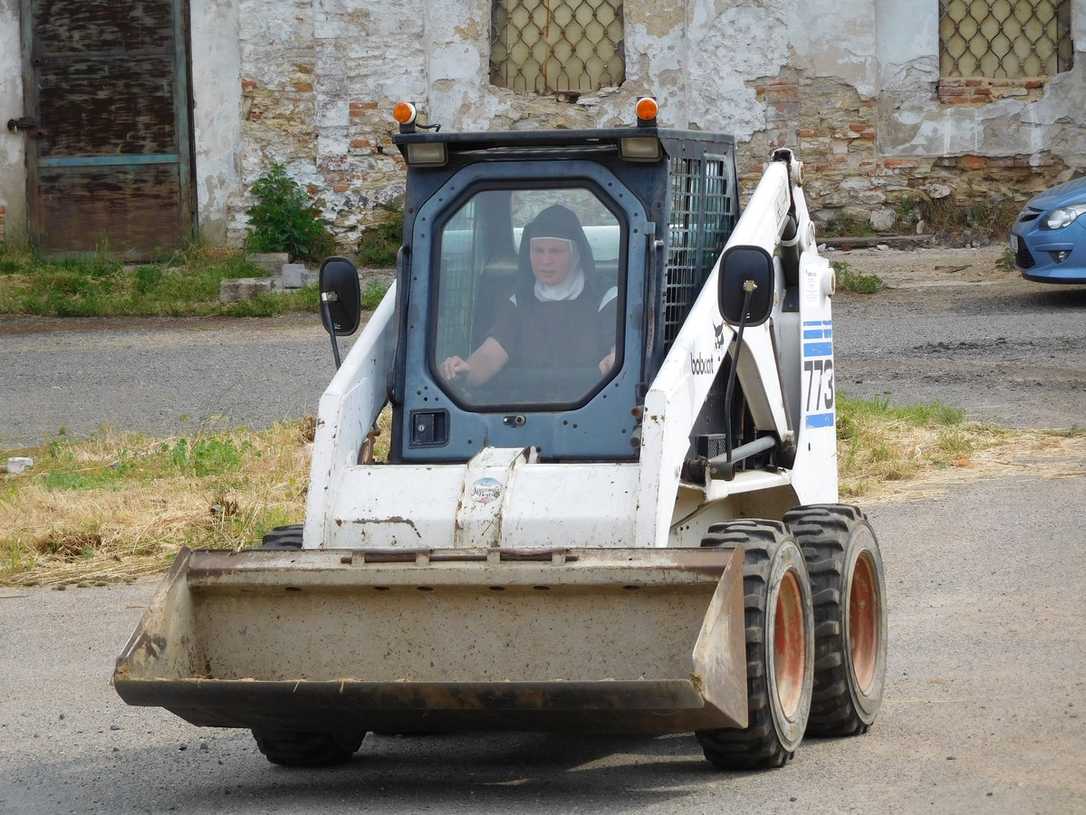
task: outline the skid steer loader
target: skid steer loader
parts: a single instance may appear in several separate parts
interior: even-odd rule
[[[837,502],[831,266],[819,256],[801,185],[801,165],[789,150],[775,151],[740,218],[734,143],[729,136],[658,128],[655,99],[638,101],[636,127],[453,134],[420,127],[413,105],[397,105],[398,145],[407,165],[404,233],[395,282],[340,365],[337,337],[354,333],[360,322],[359,283],[353,265],[333,257],[321,269],[322,313],[339,367],[320,402],[304,526],[277,528],[258,551],[182,551],[116,664],[115,689],[129,704],[161,706],[197,725],[250,728],[267,759],[290,766],[348,761],[367,732],[418,733],[494,729],[613,733],[695,732],[709,761],[722,768],[777,767],[789,761],[805,733],[849,735],[866,731],[880,708],[886,662],[886,600],[880,547],[862,511]],[[387,404],[392,415],[388,462],[373,461],[375,423]]]

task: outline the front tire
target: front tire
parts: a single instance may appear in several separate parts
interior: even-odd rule
[[[856,507],[845,505],[814,505],[790,510],[784,520],[806,555],[814,599],[816,660],[813,701],[808,733],[817,736],[848,736],[866,733],[881,708],[885,678],[887,618],[883,564],[876,536],[864,513]]]
[[[303,527],[301,524],[276,527],[263,536],[261,549],[268,550],[300,550],[302,546]]]
[[[312,767],[333,766],[348,762],[361,745],[366,732],[312,732],[254,729],[252,733],[261,752],[270,762],[289,767]]]
[[[814,665],[813,615],[810,584],[803,555],[783,524],[776,521],[742,521],[712,525],[701,545],[738,547],[744,550],[744,593],[748,702],[748,728],[707,730],[695,733],[709,762],[722,769],[741,770],[781,767],[793,758],[806,730],[811,703]]]

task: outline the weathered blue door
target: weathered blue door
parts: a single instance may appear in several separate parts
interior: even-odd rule
[[[28,190],[31,236],[37,247],[50,252],[87,251],[102,247],[137,259],[178,247],[191,236],[195,218],[192,177],[186,0],[22,0],[22,25],[28,177]]]

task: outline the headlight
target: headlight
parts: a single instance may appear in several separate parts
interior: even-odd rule
[[[1052,230],[1064,228],[1072,223],[1080,216],[1086,213],[1086,204],[1080,204],[1067,207],[1062,207],[1052,211],[1045,220],[1045,225],[1048,229]]]

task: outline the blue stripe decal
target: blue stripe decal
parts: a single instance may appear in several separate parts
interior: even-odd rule
[[[804,357],[832,356],[832,343],[826,342],[821,343],[815,342],[809,342],[804,344]]]
[[[822,334],[823,332],[823,337],[828,339],[832,338],[833,332],[831,328],[824,328]]]
[[[834,412],[813,414],[806,416],[806,426],[812,428],[818,428],[831,427],[834,423]]]
[[[815,339],[819,339],[823,338],[823,332],[820,328],[818,329],[809,329],[803,331],[803,338],[806,340]]]
[[[170,164],[178,163],[178,154],[111,154],[113,155],[91,156],[51,157],[39,159],[39,167],[89,167]]]
[[[804,327],[820,327],[823,323],[820,321],[806,321],[802,323]]]

